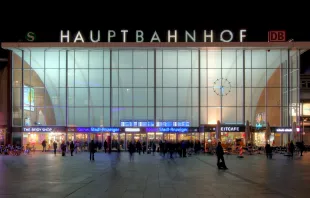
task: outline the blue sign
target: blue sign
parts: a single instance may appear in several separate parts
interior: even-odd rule
[[[154,121],[150,120],[121,120],[120,124],[122,128],[123,127],[155,127],[155,125]],[[190,122],[188,121],[167,121],[163,120],[165,121],[157,121],[156,123],[156,127],[190,127]]]
[[[116,132],[120,132],[120,128],[106,127],[93,127],[89,128],[85,127],[78,127],[77,130],[77,132],[114,132],[112,133]]]
[[[183,133],[184,132],[188,132],[188,128],[184,128],[180,127],[182,128],[170,127],[161,127],[157,130],[160,132],[179,132]]]

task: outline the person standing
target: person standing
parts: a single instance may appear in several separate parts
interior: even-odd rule
[[[45,138],[42,142],[42,146],[43,148],[42,152],[46,152],[46,141]]]
[[[75,146],[73,142],[74,141],[71,141],[70,146],[71,156],[73,156],[73,151],[74,153]]]
[[[94,161],[95,146],[94,140],[91,140],[91,142],[89,144],[90,160],[90,161]]]
[[[55,140],[53,144],[54,152],[55,157],[56,156],[57,144]]]
[[[105,154],[107,152],[108,144],[106,140],[104,142],[104,148]]]
[[[216,148],[217,162],[218,169],[220,169],[222,167],[225,169],[229,169],[226,166],[224,158],[223,154],[224,156],[223,146],[222,148],[221,142],[218,142],[218,144]]]
[[[133,161],[134,157],[135,156],[133,156],[135,151],[135,147],[133,143],[131,142],[130,142],[128,147],[130,156],[130,161]]]
[[[303,140],[300,144],[300,151],[301,155],[299,156],[304,156],[302,155],[305,149],[304,141]]]

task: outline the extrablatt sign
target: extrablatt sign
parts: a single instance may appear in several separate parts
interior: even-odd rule
[[[269,31],[268,34],[268,42],[285,42],[286,40],[286,31]]]

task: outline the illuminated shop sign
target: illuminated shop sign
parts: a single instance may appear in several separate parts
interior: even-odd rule
[[[221,126],[221,132],[245,132],[245,126],[241,125],[239,126]],[[216,131],[216,127],[214,126],[204,126],[204,131],[207,132],[214,132]]]
[[[23,127],[22,131],[25,132],[45,132],[60,131],[65,131],[64,128],[46,127]]]
[[[76,132],[119,132],[120,130],[120,128],[110,127],[89,127],[91,128],[87,127],[77,127],[76,130]]]
[[[162,132],[183,132],[181,133],[185,132],[188,132],[189,129],[188,128],[178,127],[179,128],[171,127],[161,127],[157,129],[159,130],[157,131]]]
[[[135,42],[139,43],[144,42],[215,42],[231,42],[234,40],[242,42],[246,36],[246,30],[242,29],[237,32],[232,31],[227,29],[217,32],[211,29],[207,30],[198,31],[194,30],[189,31],[187,30],[182,31],[174,30],[168,30],[165,32],[165,36],[163,36],[156,31],[152,32],[150,35],[146,35],[142,30],[129,31],[124,29],[119,31],[111,30],[104,31],[96,30],[97,31],[91,30],[85,34],[80,31],[75,32],[71,32],[68,30],[65,31],[63,30],[60,31],[60,42],[75,42],[73,43],[82,42],[91,42],[95,43],[100,42],[116,42],[118,39],[122,42]],[[130,41],[127,39],[134,37],[135,39]]]
[[[125,128],[125,132],[140,132],[140,128]]]
[[[285,132],[292,132],[293,131],[292,128],[272,128],[271,131],[276,132],[280,132],[278,133]],[[300,128],[296,128],[296,132],[300,132]]]

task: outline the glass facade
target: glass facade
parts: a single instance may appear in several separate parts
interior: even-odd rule
[[[120,127],[120,120],[151,120],[155,122],[165,120],[181,121],[185,120],[190,122],[190,126],[195,127],[206,124],[215,124],[218,119],[223,124],[244,124],[248,119],[252,126],[266,126],[267,121],[272,126],[291,126],[294,121],[299,122],[299,50],[277,49],[270,50],[262,49],[155,49],[109,49],[99,48],[66,50],[53,48],[49,49],[31,48],[23,50],[13,50],[12,65],[12,98],[13,126],[32,126],[36,125],[89,127],[94,126],[107,126]]]

